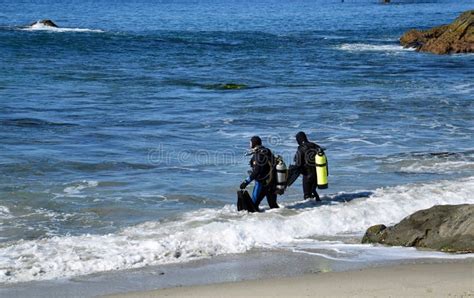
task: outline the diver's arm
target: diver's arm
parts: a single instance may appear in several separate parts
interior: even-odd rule
[[[260,170],[259,171],[257,163],[255,161],[255,157],[254,157],[250,160],[251,170],[249,176],[241,183],[240,188],[241,189],[245,189],[247,185],[251,183],[258,175]]]
[[[252,159],[250,162],[251,164],[252,169],[248,177],[244,181],[245,183],[250,184],[251,182],[259,177],[261,177],[262,171],[264,170],[264,166],[265,165],[261,164],[261,156],[257,156],[258,152]]]
[[[259,175],[262,170],[262,166],[260,165],[256,162],[253,166],[250,174],[246,180],[247,183],[249,183],[256,179]]]
[[[251,183],[254,179],[252,176],[253,175],[251,175],[247,177],[244,181],[247,185]]]
[[[255,169],[253,168],[249,176],[241,183],[240,188],[241,189],[245,189],[254,179],[255,181],[255,177],[257,177],[257,174],[255,173]]]

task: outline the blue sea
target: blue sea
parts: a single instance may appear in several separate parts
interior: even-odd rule
[[[388,6],[374,1],[272,0],[94,1],[0,1],[0,284],[4,286],[33,281],[65,279],[92,274],[173,264],[260,251],[283,251],[351,262],[370,262],[386,258],[449,258],[454,256],[408,249],[392,249],[358,244],[365,230],[373,224],[393,224],[413,212],[439,204],[474,203],[474,54],[437,56],[400,47],[398,38],[410,28],[427,28],[451,22],[463,11],[474,8],[473,1],[394,1]],[[329,189],[320,191],[322,204],[303,200],[300,180],[277,199],[282,208],[271,211],[263,201],[264,212],[256,215],[236,211],[236,192],[248,169],[248,141],[253,134],[261,136],[265,145],[291,165],[297,146],[294,135],[304,130],[310,139],[324,147],[329,161]],[[60,28],[30,25],[41,19],[52,19]]]

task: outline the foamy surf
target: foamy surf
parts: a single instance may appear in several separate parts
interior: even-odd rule
[[[9,208],[5,206],[0,206],[0,219],[4,219],[11,218],[11,214]],[[1,222],[0,224],[1,226]]]
[[[415,50],[411,48],[405,48],[399,45],[379,45],[360,43],[345,43],[337,47],[341,50],[354,52],[365,51],[371,51],[392,52],[411,51]]]
[[[63,192],[68,195],[75,195],[79,194],[82,190],[89,188],[93,188],[98,186],[99,184],[99,182],[98,181],[90,180],[83,180],[83,181],[75,183],[64,188]]]
[[[444,174],[467,173],[472,173],[474,170],[474,151],[470,150],[462,152],[416,153],[412,153],[396,155],[381,159],[379,163],[382,169],[396,172],[418,174]]]
[[[185,213],[177,219],[159,222],[149,222],[124,229],[116,233],[104,235],[58,236],[34,240],[24,240],[2,244],[0,248],[0,282],[9,283],[60,278],[113,270],[120,270],[155,265],[183,262],[227,254],[244,253],[252,249],[284,249],[301,253],[315,253],[325,257],[346,260],[369,260],[382,257],[386,254],[392,258],[451,257],[451,255],[432,252],[423,252],[412,249],[398,248],[396,255],[393,248],[373,247],[369,245],[353,244],[369,226],[380,223],[393,224],[415,211],[439,204],[451,204],[474,203],[474,176],[454,181],[440,181],[429,183],[406,185],[376,189],[368,195],[346,202],[337,199],[345,194],[330,195],[320,206],[310,202],[297,202],[285,204],[284,208],[269,211],[259,214],[248,214],[244,212],[236,212],[234,204],[217,209],[203,209]],[[329,236],[336,241],[325,241]]]
[[[105,31],[98,29],[78,28],[64,28],[47,26],[41,23],[38,22],[34,24],[25,28],[20,29],[23,31],[39,31],[60,32],[85,32],[98,33],[102,33]]]
[[[360,244],[347,244],[340,242],[330,241],[315,243],[316,242],[305,243],[300,243],[298,248],[292,250],[293,252],[323,257],[327,259],[338,261],[361,262],[366,262],[415,259],[463,259],[471,257],[474,257],[474,254],[447,254],[442,252],[432,251],[423,251],[415,248],[397,247],[371,246]]]

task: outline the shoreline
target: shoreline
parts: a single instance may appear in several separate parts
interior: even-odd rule
[[[351,297],[355,296],[366,297],[385,297],[389,296],[406,297],[469,297],[474,295],[474,259],[470,258],[462,261],[432,262],[425,263],[417,262],[408,264],[386,265],[379,267],[371,267],[348,271],[307,274],[299,276],[230,282],[202,285],[167,288],[149,291],[113,294],[105,297],[121,298],[144,297],[180,297],[184,296],[197,297],[231,297],[254,296],[266,296],[293,297],[298,296]]]
[[[131,294],[145,296],[159,289],[188,288],[226,284],[248,282],[257,284],[265,280],[281,280],[311,276],[323,275],[327,273],[352,272],[374,268],[391,268],[403,264],[416,264],[431,263],[435,264],[460,263],[474,264],[474,254],[456,256],[451,254],[444,254],[440,257],[427,252],[415,258],[401,257],[398,253],[411,249],[384,248],[380,251],[376,249],[373,253],[384,255],[389,250],[395,250],[392,258],[386,254],[384,258],[364,261],[340,261],[323,257],[316,254],[291,252],[286,250],[254,251],[244,254],[228,255],[182,263],[144,267],[135,269],[104,272],[88,275],[62,279],[26,282],[0,286],[0,297],[93,297],[113,295],[125,296]]]

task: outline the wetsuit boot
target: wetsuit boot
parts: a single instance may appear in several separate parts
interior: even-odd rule
[[[317,192],[316,193],[316,189],[313,194],[313,196],[315,199],[315,201],[320,202],[321,202],[321,200]]]
[[[314,197],[313,194],[315,186],[314,185],[314,180],[315,182],[314,176],[310,175],[303,175],[303,180],[302,182],[304,195],[304,199],[310,199]]]

